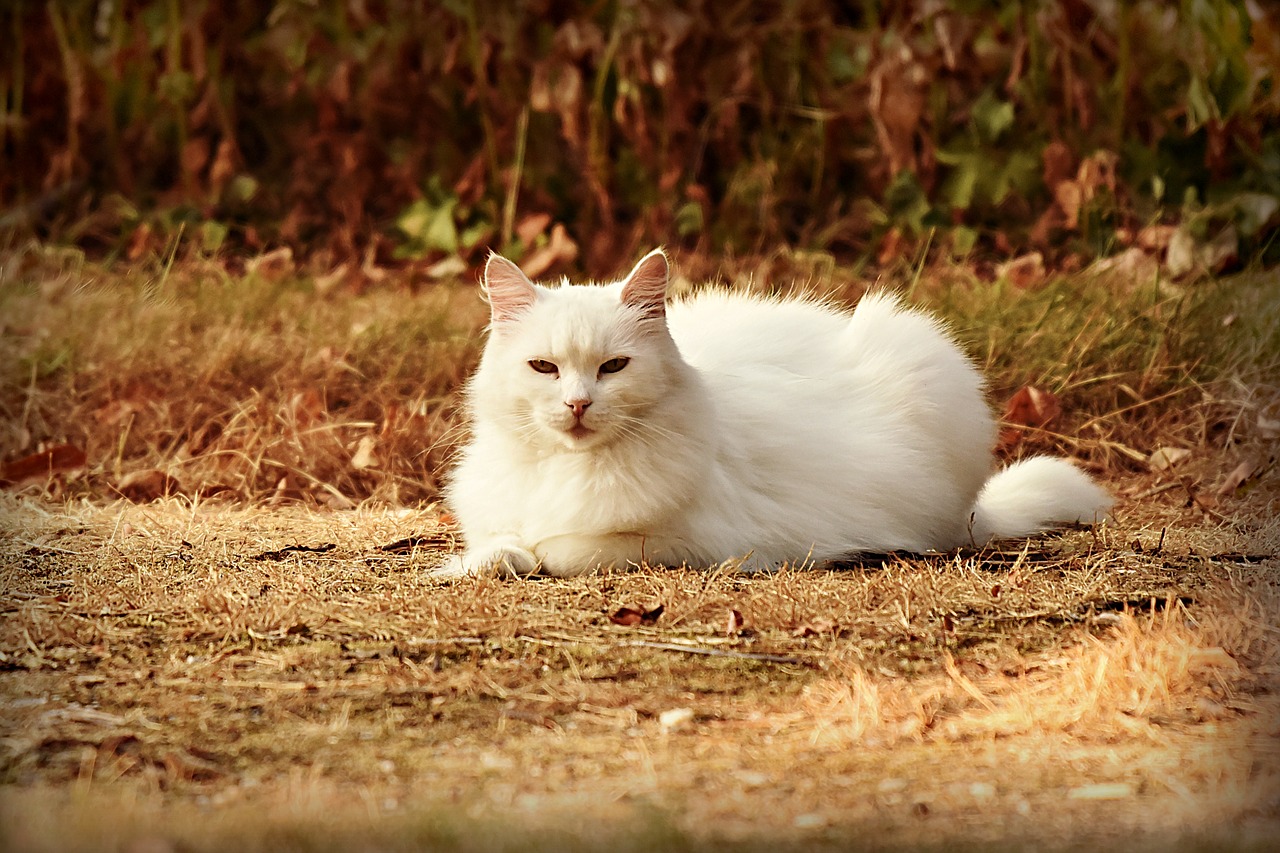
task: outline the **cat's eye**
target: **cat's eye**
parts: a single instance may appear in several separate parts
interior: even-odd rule
[[[558,368],[556,364],[542,359],[531,359],[528,363],[531,368],[535,371],[542,374],[558,374]]]
[[[619,372],[628,364],[630,359],[627,357],[615,357],[601,364],[599,369],[601,374],[610,374]]]

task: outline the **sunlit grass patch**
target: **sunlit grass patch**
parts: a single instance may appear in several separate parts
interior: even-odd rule
[[[920,558],[893,556],[838,567],[762,575],[654,569],[570,579],[437,581],[421,571],[455,546],[437,509],[241,507],[177,498],[141,505],[60,504],[5,499],[0,645],[0,797],[10,849],[71,850],[153,843],[185,849],[496,849],[837,849],[871,835],[913,849],[958,843],[1057,843],[1113,845],[1136,834],[1177,843],[1201,833],[1218,845],[1273,828],[1280,645],[1275,559],[1240,552],[1246,541],[1210,538],[1201,517],[1154,519],[1175,529],[1158,548],[1150,531],[1074,534],[1012,549]],[[663,610],[653,625],[618,625],[609,618],[622,606],[652,610]]]
[[[62,441],[86,452],[85,470],[28,484],[55,496],[147,499],[166,492],[273,503],[301,501],[345,508],[370,498],[385,505],[434,500],[452,451],[466,431],[458,408],[460,387],[478,354],[486,312],[477,288],[470,280],[409,288],[389,279],[369,289],[351,289],[326,276],[261,263],[233,273],[212,260],[102,267],[54,250],[30,249],[9,259],[0,307],[6,320],[0,376],[0,456],[9,461]],[[1161,441],[1207,448],[1250,439],[1260,419],[1280,418],[1274,375],[1280,368],[1280,297],[1266,272],[1172,286],[1160,280],[1130,281],[1086,271],[1054,279],[1038,289],[1022,290],[952,267],[910,271],[872,283],[819,258],[800,257],[770,268],[771,280],[753,283],[751,263],[731,264],[715,277],[731,286],[834,293],[852,302],[871,285],[905,289],[913,301],[943,315],[987,374],[995,407],[1021,386],[1034,385],[1060,398],[1064,413],[1045,429],[1027,431],[1022,450],[1053,450],[1078,457],[1100,472],[1140,471]]]

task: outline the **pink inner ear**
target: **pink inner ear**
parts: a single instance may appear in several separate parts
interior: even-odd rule
[[[483,287],[491,308],[491,318],[494,323],[512,320],[525,312],[535,301],[537,293],[534,285],[516,264],[496,254],[492,254],[486,264]]]
[[[661,318],[665,316],[665,304],[668,281],[668,261],[660,248],[645,256],[634,268],[624,283],[621,298],[623,303],[640,309],[645,318]]]

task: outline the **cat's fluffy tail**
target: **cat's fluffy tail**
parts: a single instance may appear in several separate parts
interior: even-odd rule
[[[993,539],[1024,537],[1064,524],[1101,522],[1112,504],[1111,496],[1086,474],[1065,459],[1039,456],[1013,463],[988,479],[978,497],[973,510],[972,539],[979,546]]]

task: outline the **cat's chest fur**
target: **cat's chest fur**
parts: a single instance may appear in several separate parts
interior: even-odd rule
[[[694,500],[710,469],[715,448],[699,435],[686,435],[686,440],[674,445],[651,445],[640,442],[620,442],[603,447],[578,450],[531,448],[496,430],[481,428],[459,466],[459,476],[469,480],[463,501],[486,503],[485,516],[496,530],[516,530],[530,542],[568,533],[641,532],[669,522]]]

